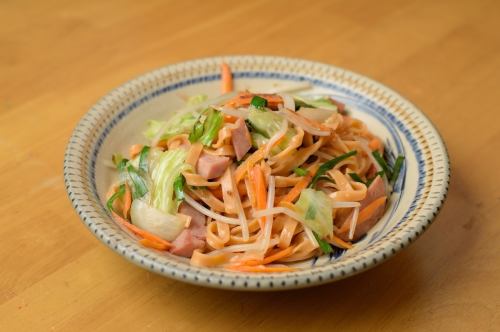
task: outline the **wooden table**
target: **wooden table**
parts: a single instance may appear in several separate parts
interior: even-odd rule
[[[249,1],[236,5],[236,1],[72,1],[11,1],[0,3],[0,299],[0,331],[111,331],[115,330],[188,331],[267,331],[399,330],[412,331],[500,331],[500,110],[500,1],[319,1]],[[447,144],[452,162],[452,181],[447,202],[433,226],[418,241],[386,263],[370,271],[341,282],[310,289],[273,293],[242,293],[201,288],[166,279],[128,263],[94,238],[80,222],[67,199],[62,176],[63,152],[69,135],[80,117],[100,96],[128,79],[159,66],[197,57],[250,53],[284,55],[322,61],[363,73],[395,88],[419,106],[433,120]]]

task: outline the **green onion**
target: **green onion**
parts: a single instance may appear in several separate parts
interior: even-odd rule
[[[398,156],[394,164],[393,170],[392,171],[392,175],[390,179],[391,184],[392,183],[396,182],[396,181],[398,177],[404,161],[404,156],[400,156],[402,155]]]
[[[309,172],[308,170],[300,167],[297,167],[293,169],[294,173],[298,176],[306,176]]]
[[[316,232],[313,232],[314,236],[318,243],[321,250],[326,254],[333,252],[333,250],[328,242],[320,238]]]
[[[263,108],[267,106],[267,101],[266,99],[256,95],[256,96],[253,97],[250,103],[252,105],[257,108]]]
[[[307,220],[314,220],[316,217],[316,210],[314,206],[310,204],[305,214],[304,218]]]
[[[330,182],[334,184],[335,184],[335,181],[331,178],[328,176],[322,176],[318,178],[317,182],[321,181],[325,181]]]
[[[349,173],[349,175],[354,181],[359,182],[365,184],[365,183],[357,173]]]
[[[191,143],[193,143],[199,140],[203,133],[203,124],[199,119],[194,125],[192,130],[190,133],[188,138]]]
[[[373,157],[375,158],[377,162],[383,170],[386,175],[388,179],[391,178],[391,171],[385,160],[383,158],[378,150],[376,150],[372,152]]]
[[[211,109],[204,122],[203,129],[203,133],[199,139],[202,144],[206,146],[210,146],[215,138],[216,138],[221,127],[223,122],[223,116],[221,112]]]
[[[121,184],[118,189],[108,200],[106,204],[106,205],[110,212],[112,212],[114,211],[113,206],[114,201],[119,198],[123,197],[123,196],[125,192],[125,184]]]
[[[128,160],[124,158],[120,160],[117,165],[117,169],[120,173],[121,172],[125,171],[126,166],[128,162]]]
[[[309,186],[310,188],[314,188],[314,187],[321,176],[322,176],[329,170],[342,161],[352,156],[356,155],[357,151],[353,150],[349,152],[337,157],[330,160],[321,165],[316,173],[313,178]]]
[[[139,157],[139,170],[145,173],[149,172],[148,171],[148,153],[149,155],[150,147],[148,146],[144,146],[141,150]]]
[[[133,185],[132,195],[134,199],[143,197],[148,191],[147,185],[146,184],[143,178],[139,175],[137,170],[131,165],[130,164],[127,168],[128,173],[131,181]]]
[[[175,194],[177,200],[180,201],[184,200],[184,186],[186,182],[185,178],[181,173],[174,181],[173,185]]]

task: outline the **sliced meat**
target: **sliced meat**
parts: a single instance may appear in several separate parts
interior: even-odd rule
[[[385,210],[386,199],[384,195],[383,197],[379,198],[382,204],[378,205],[372,214],[367,217],[363,217],[362,209],[360,213],[360,217],[357,222],[357,223],[352,240],[349,237],[350,220],[345,222],[343,226],[337,231],[334,233],[344,241],[356,241],[368,232],[379,220],[382,216]],[[371,202],[375,204],[375,201]]]
[[[184,229],[179,235],[172,243],[173,246],[170,250],[170,252],[176,255],[186,257],[191,257],[194,250],[203,248],[205,245],[205,241],[193,235],[193,231],[190,229]]]
[[[247,127],[243,119],[240,118],[235,122],[236,128],[232,130],[232,135],[231,139],[234,150],[238,161],[242,159],[245,154],[249,151],[252,145],[251,142],[251,137]]]
[[[386,189],[384,183],[384,182],[380,176],[377,176],[372,182],[368,188],[366,196],[360,203],[361,204],[360,209],[361,210],[368,205],[377,199],[381,197],[386,195]]]
[[[200,156],[197,163],[197,173],[207,180],[215,178],[221,176],[224,172],[228,166],[230,162],[230,158],[223,156],[216,156],[208,154],[203,152]]]
[[[378,199],[386,196],[386,192],[384,182],[380,176],[377,176],[370,185],[367,191],[366,197],[360,202],[360,213],[366,207]],[[354,235],[352,240],[355,241],[365,234],[376,224],[383,214],[385,210],[385,204],[382,204],[373,214],[371,218],[357,223]],[[335,224],[340,230],[335,234],[345,241],[350,241],[348,237],[351,218],[352,218],[353,213],[352,211],[348,214],[344,213],[337,216]]]
[[[182,203],[179,209],[179,213],[186,215],[191,217],[191,222],[189,228],[191,231],[192,235],[196,237],[201,240],[205,240],[206,236],[206,219],[204,215],[192,207],[188,204]]]

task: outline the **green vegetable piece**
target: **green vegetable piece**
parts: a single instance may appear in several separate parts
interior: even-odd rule
[[[119,198],[123,197],[123,196],[125,193],[125,184],[121,184],[118,189],[108,200],[106,204],[107,207],[110,212],[114,212],[113,205],[114,201]]]
[[[194,125],[192,130],[188,138],[191,143],[198,141],[203,134],[203,123],[199,121],[197,121]]]
[[[112,155],[112,160],[113,164],[117,167],[124,158],[120,153],[117,153]]]
[[[392,175],[390,179],[391,184],[392,183],[395,183],[398,177],[404,161],[404,156],[398,156],[396,160],[392,171]]]
[[[203,127],[203,133],[199,140],[202,144],[206,146],[210,146],[215,138],[216,138],[221,127],[223,122],[223,116],[221,112],[211,109],[208,112],[207,118],[205,119]]]
[[[129,165],[127,168],[128,174],[130,179],[132,183],[132,189],[133,187],[132,193],[133,199],[141,198],[142,197],[148,192],[148,188],[144,179],[132,165]]]
[[[198,95],[190,96],[187,101],[187,105],[190,106],[195,106],[200,104],[208,100],[208,96],[204,94],[200,94]]]
[[[148,172],[148,157],[150,149],[150,147],[148,146],[144,146],[141,150],[140,154],[139,155],[139,169],[141,172],[146,173]]]
[[[298,176],[306,176],[309,172],[308,170],[300,167],[297,167],[293,169],[294,173]]]
[[[256,96],[253,97],[250,103],[250,104],[256,108],[263,108],[267,106],[267,101],[266,99],[256,95]]]
[[[359,182],[365,184],[365,183],[357,173],[349,173],[349,175],[354,181]]]
[[[180,201],[184,200],[184,186],[186,182],[185,178],[181,173],[174,181],[174,189],[175,195],[177,200]]]
[[[189,133],[198,119],[198,112],[190,112],[185,114],[175,116],[167,121],[162,121],[152,120],[148,121],[148,128],[142,133],[147,139],[152,140],[162,131],[161,135],[160,140],[168,139],[176,135],[180,134]]]
[[[390,179],[392,175],[392,173],[389,167],[383,157],[381,156],[379,151],[377,150],[376,150],[372,152],[372,154],[375,159],[380,166],[382,168],[388,179]]]
[[[318,234],[314,232],[313,231],[314,236],[318,243],[320,248],[323,252],[323,253],[328,254],[332,252],[333,252],[333,250],[329,243],[326,241],[320,238]]]
[[[305,98],[294,96],[295,105],[297,111],[300,107],[319,108],[326,109],[334,111],[338,110],[337,104],[336,106],[330,98],[319,98],[313,99]]]
[[[120,172],[124,172],[126,169],[127,164],[129,161],[130,160],[124,158],[120,160],[117,165],[117,170]]]
[[[320,177],[324,175],[328,170],[332,169],[336,165],[342,161],[352,156],[356,155],[357,151],[353,150],[349,152],[337,157],[330,160],[321,165],[316,173],[313,178],[309,186],[309,188],[314,188],[316,184]]]
[[[332,215],[333,207],[331,199],[322,191],[307,188],[301,192],[300,196],[295,205],[297,212],[304,217],[304,221],[309,228],[320,235],[320,237],[325,237],[333,231],[333,219]]]

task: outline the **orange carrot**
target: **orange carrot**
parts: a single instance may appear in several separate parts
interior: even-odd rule
[[[255,94],[247,92],[243,92],[231,100],[226,103],[226,105],[234,107],[245,106],[249,106],[253,97],[257,95],[267,100],[268,107],[273,109],[277,109],[279,104],[283,104],[283,100],[280,96],[273,94]]]
[[[267,205],[267,194],[266,185],[263,172],[259,165],[255,165],[252,169],[250,175],[251,182],[254,187],[253,191],[254,191],[256,198],[256,209],[265,209]],[[266,217],[262,217],[260,221],[262,230],[266,219]]]
[[[293,251],[294,247],[288,247],[288,248],[281,250],[278,251],[271,255],[266,257],[262,260],[249,260],[245,262],[244,261],[244,265],[252,266],[261,265],[265,265],[273,262],[286,257],[290,255]]]
[[[229,270],[244,272],[264,272],[268,273],[277,272],[290,272],[296,270],[292,268],[291,267],[283,265],[275,266],[270,266],[258,265],[254,266],[244,265],[232,265],[225,267]]]
[[[247,171],[249,171],[254,165],[256,163],[261,159],[264,158],[264,154],[266,149],[266,145],[263,145],[255,152],[247,158],[244,162],[239,165],[234,174],[236,183],[239,183],[243,178]]]
[[[232,91],[233,91],[233,80],[232,73],[230,68],[226,63],[222,63],[221,67],[222,85],[221,90],[222,94],[228,93]]]
[[[130,158],[133,158],[139,154],[143,147],[143,145],[141,144],[134,144],[130,146],[129,151]]]
[[[225,123],[235,123],[238,119],[237,117],[230,115],[225,114],[223,118]]]
[[[380,150],[382,146],[382,145],[381,141],[377,138],[373,138],[369,143],[369,147],[372,151],[376,150]]]
[[[162,244],[165,246],[170,247],[172,246],[171,243],[155,235],[137,227],[113,211],[112,214],[115,219],[122,225],[128,229],[135,234],[140,236],[145,239]]]
[[[384,205],[387,198],[386,196],[382,196],[377,199],[364,208],[359,212],[359,214],[357,222],[358,224],[362,223],[367,220],[376,212],[379,207]]]
[[[143,246],[159,250],[166,250],[170,247],[163,243],[157,242],[144,238],[139,241]]]
[[[328,242],[336,246],[341,248],[348,249],[352,248],[352,244],[348,242],[346,242],[334,234],[333,234],[329,236]]]
[[[309,173],[302,178],[288,193],[280,202],[280,204],[283,203],[290,203],[292,202],[300,195],[301,191],[305,189],[309,184],[316,172],[320,165],[316,164],[308,168],[309,172]]]
[[[127,218],[129,213],[132,201],[132,198],[131,191],[127,183],[125,183],[125,191],[123,199],[123,208],[122,212],[124,217]]]

